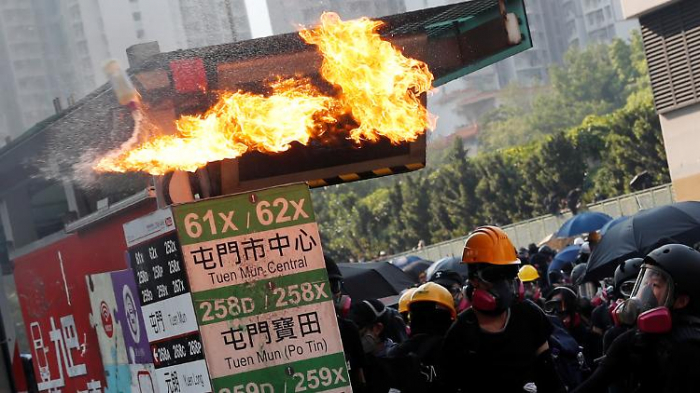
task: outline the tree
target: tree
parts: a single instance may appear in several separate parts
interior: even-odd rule
[[[405,229],[403,233],[398,235],[402,235],[407,243],[414,246],[420,241],[429,242],[431,238],[429,228],[430,218],[430,199],[425,187],[426,179],[419,175],[409,174],[406,178],[403,189],[404,201],[404,206],[400,216],[405,224]]]
[[[521,94],[522,88],[514,86],[502,95],[503,106],[490,113],[480,139],[484,143],[477,158],[468,158],[462,140],[456,139],[451,147],[440,153],[429,152],[430,165],[421,172],[327,188],[313,193],[314,205],[322,236],[324,250],[340,260],[374,258],[381,251],[392,253],[412,249],[421,240],[433,243],[464,235],[480,224],[507,224],[549,212],[551,207],[558,209],[571,190],[582,189],[584,202],[630,192],[629,180],[644,169],[651,174],[656,185],[670,181],[659,120],[654,108],[640,36],[634,33],[630,43],[616,40],[608,46],[598,45],[568,53],[563,65],[552,71],[552,86],[545,89],[533,100]]]
[[[630,191],[629,182],[637,174],[643,171],[647,171],[652,175],[655,184],[663,184],[670,181],[659,120],[654,110],[653,99],[649,91],[641,91],[631,96],[629,102],[624,108],[605,118],[598,121],[610,130],[605,139],[607,153],[603,158],[600,171],[595,183],[594,192],[607,195],[616,195]]]

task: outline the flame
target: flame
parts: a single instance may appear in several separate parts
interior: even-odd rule
[[[321,76],[339,89],[339,95],[332,97],[321,94],[306,78],[279,79],[271,84],[272,94],[266,96],[239,91],[223,93],[216,104],[201,116],[183,116],[175,122],[178,134],[156,136],[135,147],[129,144],[102,157],[93,168],[98,171],[109,172],[143,171],[157,176],[175,170],[194,171],[210,162],[239,157],[249,151],[280,152],[288,150],[293,141],[305,145],[328,129],[340,132],[348,131],[326,127],[349,113],[358,125],[349,131],[348,137],[358,144],[365,140],[374,142],[383,136],[395,144],[414,140],[429,128],[434,128],[434,118],[420,102],[420,96],[430,90],[433,76],[425,63],[404,56],[387,41],[383,41],[377,31],[383,23],[364,18],[343,22],[335,13],[323,13],[319,27],[312,30],[302,30],[299,34],[305,42],[317,46],[323,57]]]
[[[324,13],[321,17],[321,26],[316,30],[302,30],[299,34],[306,42],[317,46],[324,57],[321,72],[324,79],[341,88],[342,92],[339,98],[342,106],[350,109],[353,118],[359,123],[359,127],[350,131],[350,137],[358,143],[362,140],[377,141],[380,136],[387,137],[392,143],[396,144],[406,141],[413,141],[428,128],[434,128],[433,120],[420,101],[420,94],[430,91],[433,76],[425,63],[404,56],[388,42],[381,39],[376,30],[384,23],[363,18],[349,22],[342,22],[336,13]]]

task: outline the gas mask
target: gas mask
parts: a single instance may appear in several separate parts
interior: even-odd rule
[[[664,333],[670,331],[672,326],[670,308],[673,303],[673,279],[662,270],[652,266],[645,265],[640,272],[639,276],[630,298],[618,305],[613,313],[614,320],[617,324],[631,326],[636,325],[640,331],[648,333]]]
[[[577,309],[578,300],[576,292],[567,287],[559,287],[554,291],[559,291],[550,295],[551,299],[545,302],[544,307],[544,311],[548,314],[556,316],[567,329],[575,328],[581,324],[581,316]]]
[[[361,342],[364,354],[370,354],[375,352],[376,348],[380,341],[380,339],[374,336],[370,331],[366,331],[361,337]]]
[[[540,289],[535,282],[526,282],[522,283],[523,287],[523,295],[524,299],[528,299],[534,301],[538,301],[541,297],[541,293]]]
[[[598,292],[597,286],[592,282],[586,282],[579,285],[578,284],[577,291],[579,298],[594,299]]]
[[[333,296],[333,300],[336,312],[337,315],[343,318],[346,318],[349,312],[351,305],[351,298],[347,295],[341,294],[343,282],[342,280],[334,279],[330,279],[329,282],[330,286]]]
[[[501,279],[490,284],[493,285],[488,290],[474,287],[471,283],[466,286],[466,294],[472,306],[478,311],[488,315],[498,315],[506,311],[511,305],[515,299],[515,290],[513,280]]]

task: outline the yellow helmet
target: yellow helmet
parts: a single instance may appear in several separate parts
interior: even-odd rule
[[[448,309],[453,319],[456,318],[456,310],[454,304],[454,300],[450,292],[445,288],[440,285],[433,282],[429,282],[422,285],[415,290],[412,295],[408,305],[409,309],[412,304],[419,302],[434,302]]]
[[[417,289],[418,288],[410,288],[406,290],[405,290],[399,299],[398,309],[399,313],[409,312],[409,305],[411,298],[413,294]]]
[[[462,258],[462,262],[467,264],[476,263],[484,263],[496,265],[516,265],[520,263],[513,245],[505,232],[500,228],[493,226],[482,226],[473,231],[468,237],[466,241]]]
[[[539,274],[537,270],[534,266],[530,265],[525,265],[520,268],[518,274],[518,278],[523,282],[529,282],[534,281],[540,278]]]

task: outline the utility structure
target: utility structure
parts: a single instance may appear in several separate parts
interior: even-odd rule
[[[20,335],[24,335],[34,360],[34,371],[43,389],[84,390],[107,384],[90,308],[86,276],[127,268],[123,257],[127,247],[121,225],[158,209],[150,177],[139,174],[99,175],[85,188],[76,179],[75,163],[90,152],[100,153],[120,145],[132,134],[129,109],[121,106],[107,83],[73,105],[36,125],[0,150],[0,213],[5,260],[2,264],[5,277],[16,284],[17,297],[22,311],[23,323],[16,321]],[[294,33],[222,45],[160,54],[156,43],[129,48],[130,66],[128,73],[155,117],[166,123],[183,114],[201,113],[213,104],[216,90],[246,90],[255,92],[268,77],[298,73],[317,74],[321,58]],[[523,0],[477,0],[385,17],[380,34],[409,56],[426,62],[434,75],[436,87],[532,47]],[[418,169],[425,165],[425,137],[396,146],[380,143],[359,150],[347,143],[324,149],[298,146],[277,155],[249,154],[239,159],[211,163],[199,174],[182,176],[191,193],[203,198],[304,180],[313,187],[358,180]],[[19,347],[12,331],[9,351],[15,364],[19,361]],[[169,187],[161,187],[164,200],[168,201]]]

